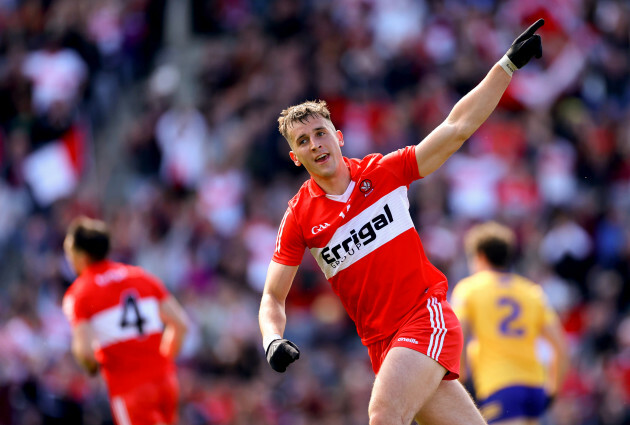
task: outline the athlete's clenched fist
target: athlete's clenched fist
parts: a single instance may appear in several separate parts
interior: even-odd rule
[[[534,57],[538,58],[542,57],[542,43],[541,36],[535,33],[544,23],[544,19],[539,19],[520,35],[515,40],[503,58],[499,62],[510,76],[515,70],[523,67]]]
[[[268,362],[274,370],[281,373],[285,372],[287,367],[292,363],[299,358],[300,353],[298,347],[292,342],[286,339],[276,339],[270,343],[266,351],[266,357]]]

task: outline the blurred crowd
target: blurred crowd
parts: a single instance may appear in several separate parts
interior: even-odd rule
[[[630,4],[623,0],[463,0],[188,0],[2,0],[0,4],[0,419],[2,424],[112,424],[103,383],[82,373],[69,353],[70,328],[60,309],[61,296],[74,277],[63,257],[62,242],[68,222],[79,213],[105,219],[112,227],[114,259],[139,265],[161,278],[184,306],[194,323],[180,359],[181,424],[365,424],[373,375],[366,350],[310,254],[305,257],[289,297],[287,335],[301,347],[302,358],[283,376],[266,366],[257,321],[259,301],[278,226],[290,198],[308,176],[288,159],[289,147],[277,131],[277,115],[285,107],[311,98],[327,100],[335,126],[345,133],[344,155],[356,158],[417,143],[444,119],[455,102],[477,84],[525,26],[542,16],[544,56],[517,73],[495,113],[438,172],[412,185],[409,192],[412,214],[430,260],[447,275],[451,288],[468,273],[461,238],[470,225],[493,218],[511,226],[519,236],[519,257],[514,270],[540,283],[567,329],[572,359],[569,376],[543,423],[550,425],[630,425]],[[166,49],[165,30],[171,4],[187,7],[187,29],[196,48],[195,68],[186,70],[158,54]],[[98,137],[117,123],[114,112],[131,92],[133,115],[125,120],[122,136],[113,140]],[[106,171],[96,182],[90,178],[97,163]],[[100,157],[104,144],[117,154]]]

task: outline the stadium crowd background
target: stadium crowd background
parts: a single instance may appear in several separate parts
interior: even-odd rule
[[[451,287],[467,273],[461,236],[473,223],[496,218],[517,230],[520,250],[515,270],[541,283],[569,333],[572,360],[569,377],[544,423],[558,425],[630,425],[630,4],[622,0],[443,1],[425,0],[154,0],[1,0],[0,13],[0,424],[111,424],[103,381],[83,375],[69,353],[70,329],[60,309],[60,299],[73,277],[62,255],[62,241],[68,221],[80,212],[108,220],[114,236],[113,258],[139,265],[160,277],[190,313],[194,325],[181,357],[182,424],[365,424],[372,375],[367,352],[313,260],[306,257],[288,300],[288,336],[302,348],[302,357],[285,376],[276,374],[265,364],[257,322],[258,305],[267,265],[274,248],[277,227],[288,201],[307,176],[288,160],[288,147],[276,130],[276,117],[283,108],[306,99],[327,99],[336,126],[344,132],[346,157],[389,151],[417,142],[444,119],[454,102],[478,82],[524,27],[543,16],[544,57],[517,73],[500,106],[487,123],[434,175],[410,187],[411,209],[430,259],[447,274]]]

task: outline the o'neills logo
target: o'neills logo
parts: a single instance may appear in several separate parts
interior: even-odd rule
[[[321,255],[325,262],[335,268],[344,261],[347,257],[352,255],[366,245],[374,241],[377,237],[377,232],[390,224],[394,220],[389,206],[386,204],[383,209],[383,213],[377,216],[361,226],[357,229],[350,230],[348,237],[339,244],[330,247],[326,247],[321,251]]]

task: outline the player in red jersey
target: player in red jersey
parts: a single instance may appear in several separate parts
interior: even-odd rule
[[[311,176],[291,201],[280,225],[275,252],[269,267],[261,301],[259,320],[267,359],[274,370],[282,372],[299,357],[299,347],[283,337],[286,322],[285,301],[305,249],[309,249],[355,323],[358,333],[368,350],[376,376],[368,411],[371,425],[392,424],[408,425],[415,419],[422,424],[472,425],[485,423],[469,396],[456,379],[459,375],[459,360],[463,342],[459,322],[445,299],[447,280],[427,259],[408,211],[407,189],[412,181],[425,177],[440,167],[487,118],[495,108],[511,79],[512,73],[523,66],[533,57],[542,56],[541,37],[534,32],[545,22],[539,20],[518,37],[505,55],[489,72],[482,82],[455,105],[446,120],[417,145],[404,148],[387,155],[373,154],[361,159],[349,159],[342,156],[343,136],[333,125],[325,102],[308,102],[285,109],[279,119],[279,129],[291,147],[290,157],[296,166],[303,165]]]
[[[91,374],[96,374],[99,369],[107,384],[113,415],[117,425],[171,425],[177,423],[178,389],[174,360],[180,349],[187,330],[187,317],[182,307],[157,279],[140,268],[110,261],[106,258],[110,247],[109,233],[104,222],[81,217],[71,223],[64,242],[64,249],[69,262],[79,276],[68,289],[63,300],[63,309],[72,326],[72,351],[79,364]]]

